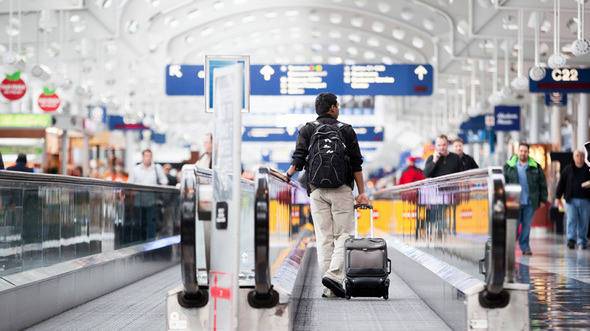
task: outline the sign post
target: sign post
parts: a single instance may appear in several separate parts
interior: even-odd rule
[[[223,57],[224,65],[215,65],[208,77],[212,82],[206,81],[206,85],[211,88],[210,99],[206,97],[207,105],[211,104],[214,110],[213,157],[213,193],[214,207],[211,231],[211,264],[209,282],[213,302],[210,306],[209,317],[209,330],[234,330],[238,329],[239,264],[240,203],[241,197],[240,183],[241,167],[241,113],[244,109],[247,90],[244,87],[244,78],[249,61],[248,57]],[[211,57],[206,57],[207,67],[211,64],[219,64],[218,60]]]

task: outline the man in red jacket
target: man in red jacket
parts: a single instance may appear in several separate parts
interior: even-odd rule
[[[425,179],[425,175],[424,175],[423,171],[415,166],[416,157],[410,156],[408,159],[408,166],[402,173],[399,181],[398,184],[399,185],[405,184]]]

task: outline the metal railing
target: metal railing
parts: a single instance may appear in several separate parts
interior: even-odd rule
[[[91,255],[102,253],[178,235],[179,229],[178,219],[179,190],[173,187],[159,186],[147,186],[68,176],[0,171],[0,276],[3,276]]]
[[[398,186],[377,192],[373,196],[374,204],[380,215],[388,219],[379,222],[381,229],[393,235],[404,242],[444,259],[466,261],[476,266],[484,275],[485,289],[480,295],[480,303],[490,308],[503,307],[509,303],[508,293],[504,289],[504,281],[512,281],[514,254],[514,238],[515,234],[514,213],[518,211],[518,199],[520,188],[513,185],[505,186],[502,168],[491,167],[468,171]]]

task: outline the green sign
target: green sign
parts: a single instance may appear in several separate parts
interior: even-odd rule
[[[52,126],[52,116],[48,114],[0,114],[0,128],[46,128]]]
[[[43,147],[37,146],[0,146],[0,152],[4,155],[15,155],[21,153],[27,154],[42,155],[44,150]]]

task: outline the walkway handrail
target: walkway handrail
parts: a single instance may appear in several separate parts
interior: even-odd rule
[[[504,281],[512,279],[512,267],[507,265],[513,260],[514,250],[514,244],[509,240],[514,238],[514,234],[508,232],[507,223],[507,214],[514,214],[514,210],[518,211],[518,203],[513,201],[518,201],[519,191],[511,186],[506,188],[504,182],[503,170],[499,167],[491,167],[489,168],[477,169],[397,186],[379,191],[373,194],[373,199],[389,199],[396,197],[411,202],[416,209],[416,239],[420,239],[418,225],[420,211],[432,211],[427,217],[454,217],[452,224],[456,227],[456,207],[459,203],[468,201],[472,191],[487,189],[488,219],[488,232],[489,238],[486,244],[484,258],[480,263],[480,267],[485,275],[485,290],[480,296],[482,304],[491,307],[499,307],[507,304],[507,293],[504,289]],[[456,235],[456,228],[446,229],[452,235]],[[510,203],[506,204],[508,194]]]
[[[191,165],[184,165],[182,169],[181,192],[180,191],[181,207],[181,271],[184,290],[178,293],[178,301],[180,305],[186,308],[200,308],[206,305],[208,301],[208,293],[206,289],[199,286],[197,277],[196,234],[197,211],[199,198],[198,195],[198,185],[197,170],[195,166]],[[210,171],[207,175],[211,176]]]

